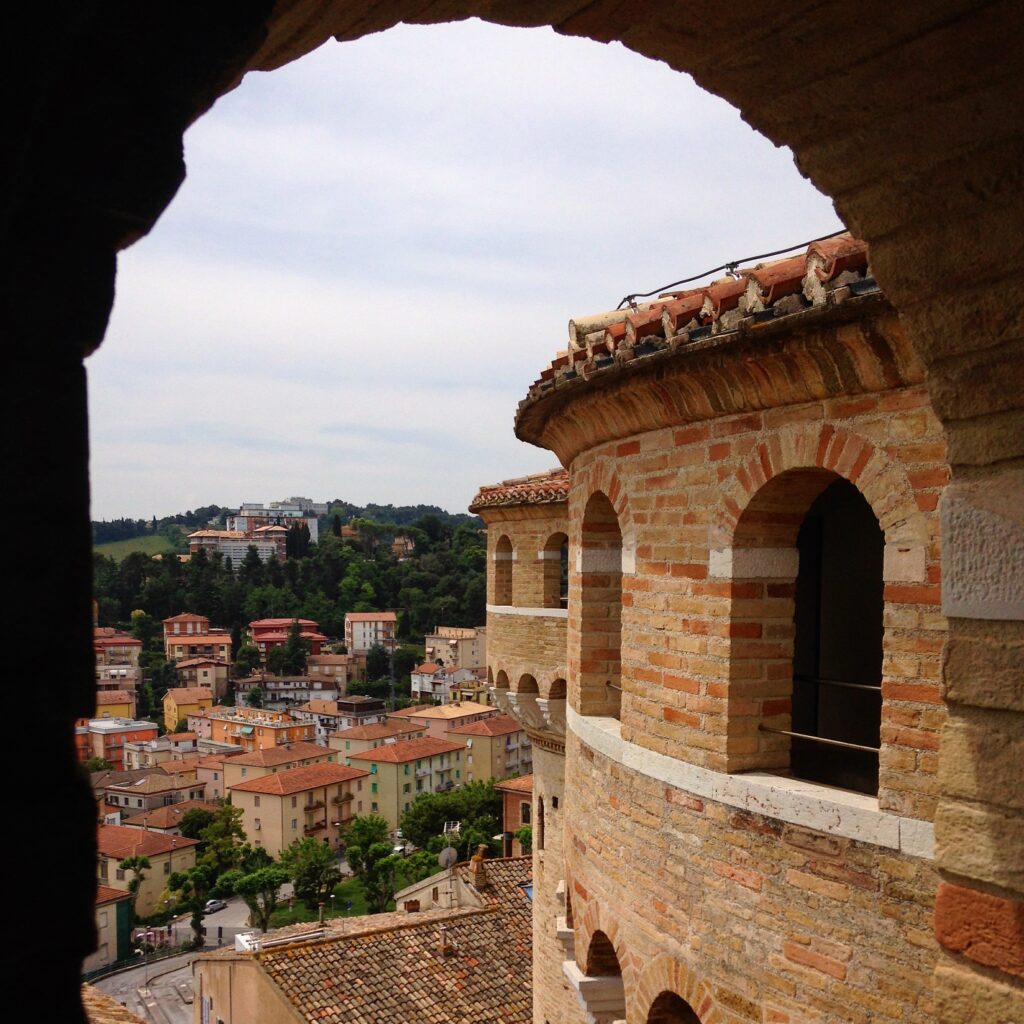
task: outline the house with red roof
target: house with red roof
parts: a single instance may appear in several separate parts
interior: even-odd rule
[[[170,875],[180,871],[186,871],[195,865],[197,841],[183,837],[167,835],[161,832],[115,825],[99,825],[97,829],[97,876],[100,884],[127,893],[134,872],[118,867],[121,861],[134,856],[147,857],[151,867],[141,870],[142,878],[135,904],[135,913],[140,916],[147,916],[153,913]]]

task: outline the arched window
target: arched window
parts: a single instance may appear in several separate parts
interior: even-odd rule
[[[588,501],[583,515],[580,556],[581,581],[579,676],[581,714],[618,716],[620,710],[621,674],[622,536],[614,506],[603,493],[597,492]]]
[[[621,969],[615,949],[611,942],[603,931],[596,931],[593,936],[588,951],[585,972],[588,976],[597,977],[621,976]]]
[[[556,533],[549,538],[542,553],[543,563],[543,607],[552,608],[566,608],[568,601],[568,536],[564,533]]]
[[[880,743],[884,536],[872,510],[857,488],[840,478],[829,485],[811,505],[798,533],[799,570],[796,581],[794,627],[791,770],[795,776],[873,794],[878,791],[878,748]]]
[[[565,678],[557,678],[551,684],[549,690],[548,699],[551,700],[565,699],[567,690]]]
[[[494,552],[493,599],[493,604],[509,606],[513,604],[513,582],[512,578],[514,554],[511,540],[504,535],[498,539]]]
[[[517,685],[516,692],[520,694],[539,694],[539,688],[535,677],[529,674],[524,674],[519,679]]]
[[[657,996],[650,1008],[647,1018],[647,1024],[701,1024],[699,1017],[689,1004],[674,992],[664,991]]]

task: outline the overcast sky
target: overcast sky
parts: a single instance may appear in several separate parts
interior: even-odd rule
[[[250,75],[185,135],[188,178],[151,235],[120,256],[115,307],[106,341],[89,362],[94,518],[161,516],[202,505],[272,500],[294,495],[399,504],[427,503],[462,512],[480,484],[550,468],[555,456],[515,440],[511,427],[517,402],[567,339],[568,318],[614,308],[625,293],[649,290],[721,263],[804,241],[841,227],[829,201],[797,173],[790,154],[754,133],[726,103],[699,90],[689,78],[623,49],[538,31],[474,23],[397,29],[352,43],[332,43],[282,70]]]

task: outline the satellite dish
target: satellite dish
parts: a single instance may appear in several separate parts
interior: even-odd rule
[[[451,867],[456,861],[458,857],[457,849],[451,847],[447,847],[442,850],[438,856],[438,862],[441,867],[446,869]]]

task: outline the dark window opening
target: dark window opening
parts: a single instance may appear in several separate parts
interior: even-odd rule
[[[883,586],[882,575],[884,537],[874,513],[859,491],[845,480],[837,480],[812,503],[798,535],[799,571],[796,583],[792,732],[800,735],[792,737],[791,766],[794,776],[875,795],[878,790],[878,750],[880,742]]]
[[[647,1024],[701,1024],[699,1017],[689,1004],[675,993],[666,991],[659,994],[652,1004],[647,1017]]]

